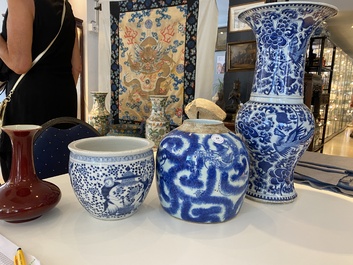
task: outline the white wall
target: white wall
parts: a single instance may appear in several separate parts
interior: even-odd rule
[[[4,14],[6,12],[7,6],[7,1],[1,1],[0,4],[0,13],[1,15]],[[3,22],[2,16],[1,16],[0,23],[0,30],[2,27],[2,20]]]
[[[94,9],[96,2],[93,0],[70,0],[75,16],[83,20],[84,44],[84,65],[83,69],[85,78],[85,98],[86,118],[88,115],[88,113],[92,106],[92,98],[89,91],[99,90],[98,85],[98,33],[94,32],[88,30],[88,26],[91,21],[96,20],[96,13]]]

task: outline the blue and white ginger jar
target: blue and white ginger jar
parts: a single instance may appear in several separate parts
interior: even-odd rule
[[[161,142],[157,151],[156,166],[157,187],[160,201],[164,210],[172,216],[188,221],[203,223],[216,223],[226,221],[236,216],[241,208],[248,182],[249,170],[249,157],[245,145],[237,135],[226,128],[222,121],[197,119],[185,120],[183,124],[166,135]]]

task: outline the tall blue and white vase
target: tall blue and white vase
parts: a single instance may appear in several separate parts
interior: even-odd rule
[[[239,14],[239,19],[249,25],[255,34],[257,45],[257,58],[251,95],[249,101],[245,103],[237,115],[235,123],[236,130],[242,135],[249,152],[251,164],[247,197],[261,202],[276,203],[283,203],[292,202],[297,196],[294,186],[293,173],[296,163],[310,144],[314,131],[314,118],[309,108],[303,103],[304,71],[305,56],[309,40],[313,32],[324,20],[337,14],[337,9],[333,6],[321,3],[307,2],[279,2],[259,5],[245,10]]]
[[[161,141],[157,150],[156,169],[157,188],[160,201],[164,210],[172,216],[183,220],[201,223],[216,223],[226,221],[236,216],[239,212],[243,203],[248,182],[250,161],[246,147],[239,137],[224,126],[223,122],[214,120],[194,119],[184,120],[182,125],[168,133]]]

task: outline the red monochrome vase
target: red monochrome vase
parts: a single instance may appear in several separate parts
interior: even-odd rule
[[[8,181],[0,187],[0,220],[16,223],[33,220],[55,207],[61,198],[61,191],[57,186],[49,182],[39,179],[35,171],[33,156],[33,141],[35,133],[42,127],[35,125],[8,125],[1,128],[10,137],[12,145],[12,164]]]

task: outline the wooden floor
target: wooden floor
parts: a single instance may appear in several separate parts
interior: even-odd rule
[[[349,136],[352,131],[353,133],[353,127],[351,127],[351,126],[346,128],[343,132],[339,134],[326,143],[325,144],[323,150],[323,154],[334,155],[339,156],[352,157],[353,159],[353,138]]]

